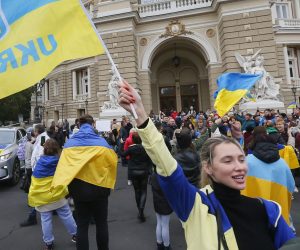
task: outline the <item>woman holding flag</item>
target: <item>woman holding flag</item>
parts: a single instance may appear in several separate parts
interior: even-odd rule
[[[209,184],[200,190],[189,184],[183,173],[182,169],[168,151],[163,139],[145,112],[141,99],[137,92],[127,82],[121,82],[119,101],[122,107],[131,113],[130,104],[134,105],[138,116],[136,120],[139,134],[142,139],[145,150],[157,167],[159,181],[169,203],[182,222],[187,243],[187,249],[192,250],[224,249],[233,250],[261,250],[271,250],[278,249],[295,236],[282,217],[280,211],[280,206],[273,202],[261,199],[250,198],[240,195],[240,190],[245,189],[245,180],[247,172],[247,166],[244,153],[239,143],[235,140],[225,137],[219,137],[208,139],[203,146],[201,153],[202,175],[201,173],[202,183]]]

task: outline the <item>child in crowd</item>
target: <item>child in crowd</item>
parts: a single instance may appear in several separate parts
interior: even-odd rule
[[[41,215],[41,220],[43,235],[43,240],[45,243],[45,250],[52,250],[54,247],[54,238],[52,230],[52,219],[53,211],[56,211],[70,235],[73,242],[76,242],[77,227],[70,208],[65,197],[68,194],[67,187],[58,187],[50,191],[52,181],[59,159],[58,152],[59,154],[59,144],[53,139],[48,139],[44,145],[44,155],[41,156],[38,161],[32,175],[32,182],[30,187],[28,199],[29,199],[29,205],[35,208]]]

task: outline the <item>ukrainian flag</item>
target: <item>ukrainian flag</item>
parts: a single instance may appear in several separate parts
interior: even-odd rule
[[[225,115],[235,104],[239,102],[241,98],[247,94],[247,93],[261,77],[262,75],[247,74],[241,73],[226,73],[222,75],[217,79],[218,90],[214,94],[215,102],[214,106],[218,113],[221,117]]]
[[[281,158],[283,158],[291,170],[292,169],[300,168],[298,159],[293,147],[289,145],[285,146],[285,145],[278,144],[279,154]]]
[[[91,24],[91,22],[85,13],[80,0],[2,0],[0,3],[0,99],[27,88],[37,83],[57,66],[64,61],[68,60],[94,56],[104,53],[104,49],[98,37],[97,32]]]
[[[277,162],[270,164],[266,163],[258,159],[254,155],[250,154],[247,157],[248,168],[249,167],[247,176],[246,181],[246,187],[241,193],[246,196],[254,198],[261,197],[261,198],[274,201],[280,204],[282,210],[282,214],[285,220],[289,224],[290,222],[289,217],[291,206],[291,201],[292,193],[295,187],[295,183],[292,175],[290,169],[286,166],[284,169],[285,164],[284,160],[280,158]]]
[[[293,102],[289,103],[287,108],[290,109],[298,108],[297,107],[297,106],[296,102]]]
[[[93,127],[88,124],[83,124],[75,135],[67,141],[62,152],[52,184],[53,189],[59,186],[67,186],[75,178],[76,178],[91,184],[107,188],[114,188],[116,177],[118,157],[114,151],[105,140],[95,133]]]
[[[50,191],[51,185],[56,168],[59,160],[58,156],[50,156],[42,155],[38,161],[32,175],[31,180],[31,184],[28,196],[28,204],[33,207],[44,205],[56,202],[65,197],[68,193],[67,187],[58,187]]]

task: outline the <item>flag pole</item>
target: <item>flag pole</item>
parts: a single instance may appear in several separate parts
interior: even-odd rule
[[[115,71],[116,74],[120,82],[122,79],[122,78],[113,60],[109,51],[106,46],[95,25],[91,19],[81,0],[79,0],[80,3],[82,8],[91,24],[95,32],[103,47],[110,62]],[[132,103],[130,103],[130,107],[133,115],[135,119],[138,119],[138,117],[135,109]]]

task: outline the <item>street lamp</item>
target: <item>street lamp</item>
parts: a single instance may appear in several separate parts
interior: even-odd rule
[[[62,113],[62,123],[63,121],[63,115],[64,103],[61,103]]]
[[[45,79],[42,79],[41,81],[36,84],[36,88],[35,95],[36,99],[35,102],[36,100],[34,111],[34,121],[35,123],[39,123],[41,122],[40,115],[40,110],[38,104],[38,97],[39,95],[40,97],[41,91],[45,83]]]
[[[86,113],[87,115],[88,113],[88,100],[86,99],[85,101]]]
[[[297,87],[294,85],[295,86],[291,87],[292,93],[293,91],[294,99],[295,104],[296,102],[296,97]]]

